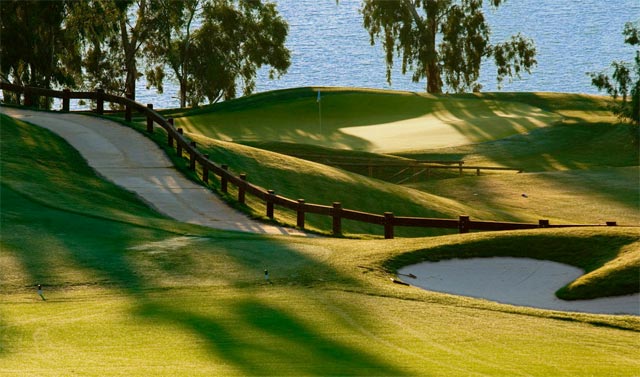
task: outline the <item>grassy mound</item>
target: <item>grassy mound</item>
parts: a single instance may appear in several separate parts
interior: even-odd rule
[[[493,98],[418,94],[414,93],[361,89],[333,88],[298,88],[255,95],[192,111],[166,114],[176,116],[176,124],[186,130],[217,139],[236,142],[257,141],[277,141],[324,146],[336,148],[376,152],[392,153],[489,141],[527,132],[559,122],[562,116],[519,102],[497,100]],[[317,89],[322,91],[321,103],[317,103]]]

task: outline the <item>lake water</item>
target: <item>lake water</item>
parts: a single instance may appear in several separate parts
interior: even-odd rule
[[[509,0],[496,10],[487,7],[486,14],[492,29],[492,42],[502,41],[519,32],[535,40],[538,52],[538,64],[532,75],[527,75],[521,80],[503,84],[502,91],[537,91],[597,93],[586,73],[607,68],[613,60],[632,61],[634,53],[633,47],[624,44],[622,33],[624,22],[640,19],[640,0]],[[387,84],[383,51],[380,45],[371,46],[369,36],[363,26],[359,0],[341,0],[337,5],[335,0],[275,0],[279,10],[290,26],[287,46],[292,52],[292,63],[287,74],[278,80],[268,80],[267,70],[261,71],[257,81],[257,92],[303,86],[352,86],[414,91],[424,91],[425,82],[412,83],[410,75],[403,76],[398,67],[393,72],[391,85]],[[154,103],[155,108],[178,107],[177,88],[174,84],[165,83],[165,93],[161,95],[152,90],[146,92],[144,78],[139,84],[137,98],[141,103]],[[490,63],[482,67],[481,82],[484,91],[497,91],[495,68]]]

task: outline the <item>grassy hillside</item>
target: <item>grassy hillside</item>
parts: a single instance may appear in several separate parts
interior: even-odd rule
[[[565,258],[573,253],[598,276],[575,283],[601,290],[605,281],[622,289],[628,268],[638,269],[634,242],[640,234],[632,229],[557,230],[474,234],[412,239],[380,240],[309,239],[264,236],[211,230],[166,220],[126,192],[97,178],[73,149],[47,131],[2,116],[1,192],[0,315],[0,374],[55,375],[373,375],[459,375],[482,374],[505,375],[633,375],[640,367],[637,357],[639,317],[566,313],[514,307],[391,284],[389,278],[398,260],[459,249],[472,251],[483,245],[509,245],[524,251],[557,239],[565,247],[556,254],[550,248],[544,258],[576,264],[578,259]],[[36,283],[44,284],[47,301],[42,301],[34,292]],[[264,284],[263,271],[268,267],[273,284]]]
[[[388,183],[320,164],[233,143],[213,140],[189,133],[190,138],[197,141],[200,149],[209,154],[212,160],[229,166],[230,170],[237,174],[246,173],[249,181],[268,189],[273,189],[277,193],[294,199],[303,198],[309,203],[329,205],[336,201],[341,202],[344,208],[356,209],[373,213],[382,214],[387,211],[392,211],[398,215],[447,218],[454,218],[462,214],[469,214],[476,218],[485,218],[493,216],[490,211],[483,212],[462,204],[454,199],[446,199],[421,191]],[[383,234],[381,226],[349,221],[344,221],[344,234]],[[331,229],[331,217],[308,215],[308,221],[311,228],[327,231]],[[443,230],[433,229],[399,229],[399,235],[409,236],[443,234]],[[282,222],[295,225],[297,214],[281,209],[276,210],[276,219]],[[264,204],[259,200],[249,196],[248,204],[256,213],[264,216],[266,212]],[[236,198],[236,191],[231,189],[231,196]]]
[[[189,131],[221,140],[238,142],[255,141],[279,141],[326,146],[334,148],[391,153],[490,141],[548,126],[561,121],[561,116],[526,104],[481,97],[468,98],[461,96],[436,96],[416,93],[361,89],[333,88],[299,88],[256,95],[188,112],[168,114],[176,117],[176,125]],[[317,90],[322,90],[321,102],[317,103]]]
[[[595,224],[610,221],[631,225],[640,224],[639,164],[640,134],[637,127],[617,124],[617,119],[607,110],[608,100],[600,96],[548,93],[496,93],[438,96],[371,90],[323,89],[322,103],[340,108],[340,117],[327,120],[320,129],[308,134],[317,115],[316,91],[310,87],[265,93],[194,110],[173,114],[216,159],[231,166],[234,171],[248,173],[251,181],[290,197],[328,205],[334,201],[341,201],[349,208],[376,213],[391,211],[398,215],[455,217],[463,213],[479,219],[532,222],[545,218],[557,223],[582,223]],[[302,157],[319,163],[376,161],[391,162],[408,161],[401,159],[464,161],[466,166],[493,166],[523,169],[527,174],[481,172],[483,177],[470,176],[474,171],[460,178],[456,170],[431,172],[427,180],[426,173],[407,179],[420,170],[410,169],[397,178],[402,168],[378,169],[373,176],[394,182],[405,181],[409,190],[345,173],[344,169],[368,175],[375,171],[366,167],[346,167],[338,170],[237,146],[223,141],[230,140],[278,153]],[[407,136],[405,132],[417,118],[422,125],[450,126],[455,123],[458,131],[466,135],[483,135],[476,139],[468,138],[465,145],[431,148],[424,142],[431,136]],[[394,125],[388,130],[415,144],[410,148],[394,148],[394,141],[386,138],[377,141],[378,148],[334,138],[329,135],[343,135],[346,123],[363,128]],[[523,126],[524,119],[548,117],[549,122],[540,127]],[[347,231],[352,233],[373,232],[380,235],[379,228],[348,226]],[[327,221],[311,219],[311,226],[328,229]],[[293,214],[283,214],[279,221],[294,224]],[[259,215],[265,212],[258,202],[250,203]],[[412,230],[401,230],[400,235],[420,235]],[[394,155],[366,151],[394,151]],[[439,119],[425,120],[425,115]],[[437,132],[429,128],[429,135]]]

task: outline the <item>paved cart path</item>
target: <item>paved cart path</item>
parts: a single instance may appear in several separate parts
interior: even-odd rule
[[[206,226],[212,228],[256,233],[290,235],[307,235],[299,230],[268,224],[253,220],[224,203],[218,196],[207,189],[189,180],[176,170],[164,152],[153,142],[134,130],[108,120],[79,114],[42,112],[4,107],[0,107],[0,112],[50,130],[62,137],[81,153],[91,167],[104,177],[122,187],[135,193],[160,212],[179,221]]]

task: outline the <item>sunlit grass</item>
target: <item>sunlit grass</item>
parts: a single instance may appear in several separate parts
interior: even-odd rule
[[[477,209],[492,212],[497,217],[508,217],[515,221],[536,221],[540,219],[548,219],[553,223],[603,224],[608,221],[615,221],[622,225],[640,225],[640,198],[639,193],[640,169],[636,167],[612,168],[597,170],[577,170],[562,172],[554,172],[490,175],[442,180],[429,180],[409,186],[443,197],[451,198]]]

